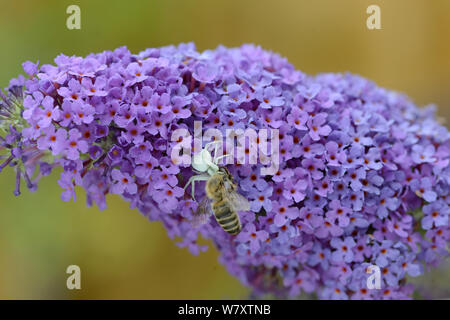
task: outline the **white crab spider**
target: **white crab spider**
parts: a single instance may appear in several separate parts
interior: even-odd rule
[[[188,181],[184,188],[185,190],[192,182],[192,197],[195,202],[195,182],[200,181],[206,181],[213,175],[219,171],[218,161],[226,157],[231,155],[229,154],[224,155],[217,157],[218,144],[222,141],[213,141],[206,144],[204,148],[198,153],[193,156],[192,166],[195,171],[199,173],[199,174],[192,176]],[[213,144],[216,144],[214,151],[214,159],[208,149],[208,147]]]

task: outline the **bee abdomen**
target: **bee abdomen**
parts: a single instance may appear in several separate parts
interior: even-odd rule
[[[233,235],[238,234],[241,230],[241,225],[240,221],[239,216],[236,211],[233,210],[224,200],[214,203],[212,207],[217,221],[222,228],[227,232]]]

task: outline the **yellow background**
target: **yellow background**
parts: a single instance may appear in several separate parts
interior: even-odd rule
[[[370,0],[284,0],[172,1],[64,0],[46,1],[0,0],[0,87],[5,87],[11,78],[22,72],[21,63],[27,60],[51,63],[58,53],[84,55],[126,45],[134,53],[147,48],[194,40],[199,50],[214,48],[218,45],[235,46],[251,42],[280,53],[299,69],[308,73],[351,71],[376,81],[379,85],[404,92],[420,105],[436,103],[443,119],[450,119],[450,95],[448,90],[450,82],[450,0]],[[19,198],[13,197],[14,179],[12,170],[6,170],[0,174],[0,298],[15,299],[53,298],[114,299],[195,299],[246,298],[249,291],[227,273],[217,261],[218,253],[213,249],[196,257],[179,248],[168,237],[160,222],[150,222],[118,197],[109,197],[107,211],[86,207],[83,191],[79,190],[77,203],[64,203],[59,199],[61,191],[55,182],[60,175],[56,172],[43,180],[37,192],[32,194],[25,190]],[[82,291],[68,291],[65,285],[67,265],[80,265],[82,273]],[[366,9],[371,3],[381,6],[382,31],[366,29]],[[81,7],[82,30],[66,29],[66,7],[75,3]],[[445,281],[432,284],[446,286]]]

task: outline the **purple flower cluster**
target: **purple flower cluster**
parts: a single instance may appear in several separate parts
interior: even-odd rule
[[[23,64],[27,76],[12,80],[0,106],[0,150],[3,160],[0,170],[7,166],[16,167],[18,195],[22,177],[33,191],[38,180],[57,166],[63,167],[59,184],[63,189],[62,200],[75,199],[74,186],[82,186],[86,191],[89,206],[95,203],[102,209],[106,208],[105,197],[108,193],[119,194],[152,220],[162,221],[170,236],[183,239],[179,245],[196,254],[205,248],[197,244],[198,234],[213,241],[221,253],[220,260],[229,271],[258,294],[271,293],[281,297],[312,293],[323,299],[402,299],[410,297],[414,288],[406,282],[406,277],[422,275],[425,267],[435,265],[448,256],[449,222],[450,143],[448,130],[435,121],[432,108],[419,109],[405,96],[379,87],[364,78],[349,74],[323,74],[313,77],[296,70],[281,56],[252,45],[231,49],[223,47],[199,53],[191,43],[177,46],[148,49],[134,56],[124,47],[85,57],[58,55],[54,65]],[[225,129],[278,129],[280,134],[279,171],[272,176],[260,176],[262,165],[231,164],[227,166],[251,206],[251,212],[239,212],[244,229],[238,236],[230,236],[212,219],[201,228],[194,228],[191,221],[198,204],[182,188],[194,173],[190,165],[178,165],[171,160],[171,151],[182,139],[171,141],[172,132],[183,127],[193,135],[195,121],[202,121],[204,130],[215,127],[226,137]],[[381,268],[381,289],[368,289],[366,283],[370,264]],[[202,199],[204,188],[196,187],[196,199]]]

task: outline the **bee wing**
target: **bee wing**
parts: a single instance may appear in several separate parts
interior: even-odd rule
[[[248,200],[243,196],[235,191],[232,191],[226,194],[226,196],[229,201],[237,211],[249,211],[250,209],[250,204]]]
[[[208,220],[213,212],[212,213],[211,202],[210,200],[206,195],[198,205],[197,209],[194,213],[192,223],[194,227],[199,227],[208,222]]]

